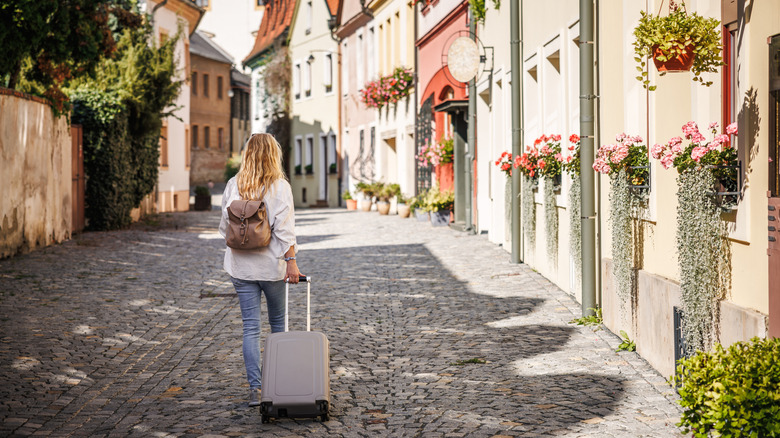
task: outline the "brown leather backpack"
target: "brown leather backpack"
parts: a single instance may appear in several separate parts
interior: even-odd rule
[[[228,208],[228,226],[226,236],[226,242],[227,246],[234,249],[247,250],[251,250],[261,248],[266,246],[270,243],[271,237],[271,227],[268,221],[268,216],[264,201],[240,200],[233,200]]]

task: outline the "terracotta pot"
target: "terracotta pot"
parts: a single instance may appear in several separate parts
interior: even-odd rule
[[[377,209],[380,215],[388,215],[390,210],[390,203],[386,201],[381,201],[377,202]]]
[[[406,218],[410,217],[411,210],[409,206],[405,204],[398,204],[397,209],[398,211],[398,215],[402,218]]]
[[[353,199],[348,199],[347,201],[346,199],[347,210],[357,210],[357,200]]]
[[[661,52],[660,48],[657,45],[653,47],[653,60],[656,67],[659,72],[678,71],[688,71],[691,69],[695,56],[693,52],[695,46],[691,45],[686,46],[685,52],[675,58],[670,59],[664,62],[657,59]]]

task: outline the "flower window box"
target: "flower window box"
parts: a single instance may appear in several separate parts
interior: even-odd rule
[[[742,191],[742,163],[740,159],[735,164],[727,165],[716,165],[706,166],[711,170],[715,180],[712,194],[714,194],[718,205],[723,211],[731,211],[736,210]]]

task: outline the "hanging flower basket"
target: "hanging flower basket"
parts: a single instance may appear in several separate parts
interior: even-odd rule
[[[656,67],[659,72],[679,72],[690,71],[695,59],[694,46],[690,43],[677,56],[667,59],[658,45],[654,45],[652,51],[653,60]]]

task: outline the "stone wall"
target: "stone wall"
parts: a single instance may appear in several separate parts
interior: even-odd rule
[[[4,258],[62,241],[70,237],[72,226],[71,171],[72,162],[70,129],[65,117],[55,118],[50,107],[39,99],[6,89],[0,89],[0,173],[3,187],[0,202],[0,258]]]
[[[604,324],[614,333],[624,330],[636,344],[638,353],[654,368],[665,377],[671,376],[675,371],[674,332],[674,307],[681,307],[681,296],[679,283],[643,270],[638,271],[636,304],[633,313],[629,304],[622,309],[615,291],[615,286],[612,274],[612,259],[604,258],[601,265],[602,279],[602,304]],[[727,346],[739,341],[747,341],[754,337],[766,337],[768,329],[767,316],[757,311],[739,306],[727,300],[720,302],[720,313],[718,339],[722,345]]]

